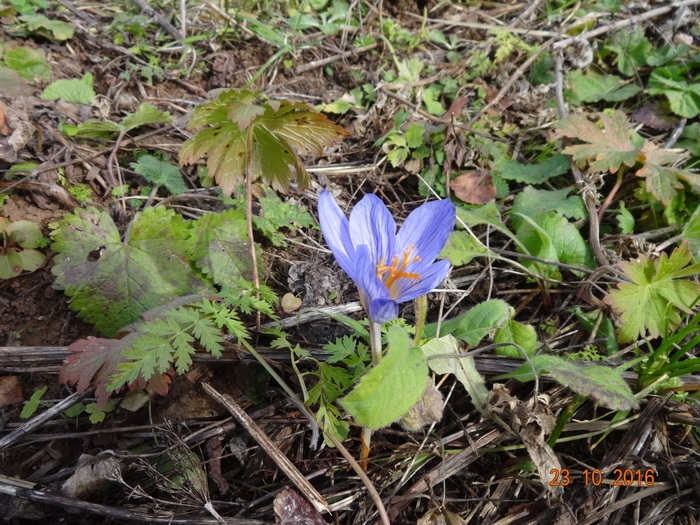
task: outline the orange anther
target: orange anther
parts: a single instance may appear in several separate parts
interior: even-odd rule
[[[400,278],[405,278],[414,281],[420,281],[420,274],[416,273],[410,273],[405,271],[408,265],[413,262],[420,261],[420,257],[413,256],[416,247],[408,246],[404,250],[400,259],[399,254],[395,254],[393,258],[390,266],[384,265],[384,259],[382,258],[377,266],[376,272],[378,277],[384,282],[387,288],[391,289],[392,285]]]

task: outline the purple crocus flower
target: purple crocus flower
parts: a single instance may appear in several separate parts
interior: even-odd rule
[[[328,191],[323,190],[319,196],[318,213],[322,233],[340,267],[349,275],[359,288],[361,302],[368,312],[371,321],[377,323],[387,323],[398,316],[398,303],[409,301],[427,293],[441,283],[447,275],[450,264],[447,260],[435,261],[454,227],[456,215],[455,206],[448,200],[427,202],[411,212],[398,232],[395,221],[386,207],[379,198],[372,194],[366,194],[353,209],[348,219]]]

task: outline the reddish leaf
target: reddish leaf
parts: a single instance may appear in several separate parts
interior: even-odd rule
[[[673,115],[669,112],[668,108],[664,108],[664,104],[658,101],[647,101],[632,113],[631,119],[659,131],[666,131],[672,129],[678,122],[678,118]]]
[[[458,116],[461,112],[462,109],[467,102],[469,97],[465,96],[460,98],[455,99],[447,111],[442,118],[447,119]]]
[[[492,177],[488,174],[480,170],[462,173],[450,182],[450,186],[456,197],[465,202],[471,204],[485,204],[494,198],[497,190],[493,183]]]
[[[120,363],[125,361],[121,354],[129,340],[129,336],[121,340],[90,337],[76,341],[68,347],[71,354],[65,361],[59,373],[59,381],[64,384],[77,385],[78,392],[84,391],[91,385],[96,387],[96,395],[99,408],[103,407],[111,394],[105,388],[111,375],[115,373],[116,366]]]
[[[295,490],[287,489],[281,492],[275,497],[273,505],[276,517],[275,523],[281,525],[326,525],[326,522],[318,511],[304,498]]]

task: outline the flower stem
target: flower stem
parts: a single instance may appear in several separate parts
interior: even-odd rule
[[[377,366],[380,362],[382,358],[381,327],[381,323],[376,323],[370,320],[369,322],[370,342],[370,346],[372,358],[372,365]],[[362,432],[361,441],[360,461],[359,463],[363,470],[367,470],[367,460],[369,456],[371,448],[371,443],[372,429],[364,427]]]
[[[414,303],[415,313],[415,325],[414,346],[419,346],[421,341],[427,313],[427,295],[423,295],[415,299]]]
[[[381,324],[373,322],[370,319],[369,323],[370,339],[370,344],[372,359],[372,365],[377,366],[382,358],[381,330]]]

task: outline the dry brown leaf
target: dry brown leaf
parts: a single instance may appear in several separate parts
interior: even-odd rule
[[[273,503],[276,519],[275,523],[281,525],[326,525],[326,522],[318,511],[304,498],[297,492],[291,489],[286,489],[279,493],[275,498]]]
[[[7,406],[19,404],[23,401],[23,394],[19,379],[17,376],[4,376],[0,378],[0,408]]]
[[[484,171],[478,170],[463,173],[456,177],[450,182],[450,186],[456,197],[464,202],[475,205],[486,204],[496,196],[496,188],[493,183],[492,177]]]

